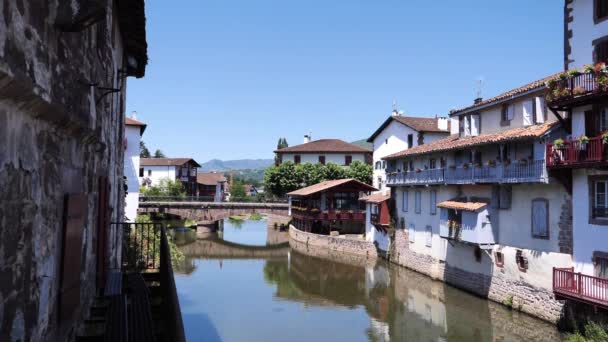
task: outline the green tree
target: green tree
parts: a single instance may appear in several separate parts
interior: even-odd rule
[[[246,197],[246,190],[243,182],[241,181],[234,181],[230,188],[230,193],[231,197],[241,198]]]
[[[347,170],[348,178],[353,178],[364,183],[372,185],[373,169],[371,165],[366,164],[360,161],[353,161]]]
[[[181,181],[176,180],[172,180],[168,178],[162,178],[157,186],[143,187],[141,192],[144,196],[157,197],[185,197],[186,193],[183,185]]]
[[[146,146],[144,141],[140,141],[140,157],[145,158],[150,158],[151,155],[150,152]]]
[[[296,182],[302,186],[308,186],[319,183],[325,179],[325,169],[324,165],[316,163],[304,163],[296,165]]]
[[[289,161],[283,163],[278,166],[273,166],[267,169],[264,176],[264,180],[265,190],[277,196],[283,197],[288,192],[301,188],[301,183],[296,171],[296,166],[293,162]]]
[[[157,149],[154,153],[153,159],[154,158],[166,158],[165,154],[159,149]]]
[[[277,143],[277,147],[276,149],[278,150],[289,146],[287,142],[286,138],[279,138],[278,142]],[[280,163],[279,156],[278,154],[275,154],[275,165],[277,165]]]
[[[325,165],[324,174],[324,179],[327,180],[343,179],[348,177],[347,173],[347,169],[335,163],[330,162]]]

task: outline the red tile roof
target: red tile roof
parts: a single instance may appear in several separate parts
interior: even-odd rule
[[[437,207],[442,208],[453,209],[467,211],[477,211],[487,206],[487,203],[481,202],[467,202],[449,201],[445,201],[437,204]]]
[[[201,167],[194,159],[190,158],[140,158],[140,165],[143,166],[181,166],[191,161],[196,167]]]
[[[353,144],[337,139],[319,139],[311,142],[279,149],[274,151],[276,153],[371,153],[372,151],[357,145]]]
[[[438,127],[438,118],[411,117],[403,116],[391,116],[385,120],[385,122],[366,140],[369,142],[373,142],[373,139],[379,134],[394,120],[411,128],[417,131],[421,132],[444,133],[449,134],[450,130],[450,122],[448,119],[448,125],[446,130],[440,130]]]
[[[147,126],[146,124],[131,118],[127,117],[125,119],[125,125],[128,126],[139,126],[140,128],[140,135],[144,135],[143,134]]]
[[[344,184],[351,183],[361,190],[358,191],[376,191],[377,189],[367,184],[366,184],[354,179],[350,178],[348,179],[342,179],[325,181],[303,188],[293,191],[286,195],[293,196],[307,196],[323,191],[336,187]]]
[[[378,193],[374,193],[370,195],[359,198],[360,201],[364,201],[368,203],[380,203],[386,201],[390,199],[390,195],[379,192]]]
[[[552,128],[558,125],[558,122],[553,122],[525,127],[515,128],[498,132],[471,137],[459,138],[458,133],[450,136],[427,144],[421,145],[399,152],[387,156],[382,159],[395,159],[403,157],[456,150],[462,149],[474,146],[486,145],[511,141],[518,141],[535,139],[540,137],[546,133]]]
[[[506,92],[472,105],[459,109],[450,111],[450,115],[454,115],[461,114],[475,110],[480,107],[484,107],[491,104],[497,104],[506,100],[509,100],[519,95],[521,95],[530,91],[537,90],[546,89],[545,83],[551,79],[555,78],[559,73],[557,73],[539,80],[537,80]]]
[[[223,174],[219,173],[198,173],[197,176],[197,182],[198,184],[207,185],[215,185],[219,182],[226,182],[227,180],[225,176]]]

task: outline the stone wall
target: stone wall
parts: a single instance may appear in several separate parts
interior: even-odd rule
[[[491,275],[466,271],[459,268],[450,266],[449,261],[445,263],[428,255],[416,253],[409,249],[408,230],[395,230],[392,247],[389,256],[390,261],[451,285],[469,292],[502,304],[507,304],[515,309],[537,317],[555,324],[561,317],[563,304],[555,299],[551,291],[533,286],[515,278],[509,277],[500,272],[495,272]]]
[[[0,341],[68,341],[73,339],[75,330],[86,314],[96,290],[97,227],[100,177],[107,177],[110,188],[108,206],[111,221],[122,221],[124,196],[122,181],[123,173],[123,146],[125,77],[118,77],[118,70],[124,65],[121,37],[111,1],[101,1],[106,7],[106,13],[98,23],[80,32],[64,32],[58,29],[59,16],[77,11],[68,4],[76,6],[81,2],[4,0],[0,4]],[[80,276],[80,304],[71,317],[58,317],[61,279],[65,200],[67,194],[84,194],[86,199],[84,221],[82,229]],[[120,233],[109,230],[107,260],[116,262],[120,255]],[[120,89],[105,97],[99,87]]]
[[[375,261],[377,257],[377,252],[375,246],[370,241],[341,237],[337,237],[304,232],[299,230],[293,226],[289,227],[290,244],[293,248],[301,251],[309,255],[322,257],[347,263],[353,263],[358,265],[365,264],[369,261]]]
[[[237,215],[246,215],[255,213],[264,214],[271,216],[283,216],[288,218],[288,205],[283,203],[245,203],[233,202],[211,203],[189,202],[140,202],[138,210],[139,213],[165,213],[196,221],[202,225],[225,219]]]
[[[560,253],[573,254],[573,217],[572,202],[572,198],[567,192],[564,196],[564,202],[562,205],[560,219],[558,226],[559,226],[559,233],[558,237]]]

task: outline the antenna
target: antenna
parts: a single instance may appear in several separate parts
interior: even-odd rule
[[[478,78],[477,80],[476,93],[476,98],[481,98],[482,96],[483,80],[482,78]]]
[[[396,100],[393,100],[392,107],[392,109],[395,113],[397,110],[397,105]]]

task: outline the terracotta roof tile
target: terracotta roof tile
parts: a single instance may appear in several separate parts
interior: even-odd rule
[[[147,126],[146,124],[137,120],[127,117],[125,119],[125,125],[128,126],[139,126],[140,128],[140,135],[144,135],[143,134]]]
[[[426,144],[421,145],[399,152],[387,156],[382,159],[395,159],[408,156],[413,156],[432,153],[456,150],[462,149],[474,146],[486,145],[510,141],[528,140],[537,138],[543,135],[559,123],[553,122],[525,127],[515,128],[498,132],[471,137],[459,138],[458,134],[451,135],[448,137]]]
[[[481,202],[469,202],[449,201],[445,201],[440,203],[439,204],[438,202],[437,207],[442,208],[453,209],[467,211],[478,211],[482,209],[487,206],[487,203]]]
[[[371,153],[372,151],[357,145],[353,144],[337,139],[319,139],[311,142],[279,149],[274,151],[276,153]]]
[[[227,180],[225,176],[221,173],[198,173],[197,176],[197,182],[198,184],[207,185],[215,185],[219,182],[226,182]]]
[[[537,80],[493,97],[472,105],[459,109],[450,111],[450,115],[462,114],[476,109],[480,107],[490,105],[490,104],[502,102],[504,100],[508,100],[514,97],[536,89],[541,89],[545,88],[545,83],[551,79],[555,78],[560,73],[557,73],[539,80]]]
[[[196,167],[201,167],[194,159],[190,158],[140,158],[140,165],[143,166],[180,166],[185,164],[192,160]]]
[[[374,193],[370,195],[359,198],[360,201],[364,201],[368,203],[380,203],[386,201],[390,199],[390,195],[379,192],[378,193]]]
[[[324,191],[343,184],[352,183],[361,189],[359,191],[374,191],[378,190],[371,186],[354,179],[350,178],[346,179],[342,179],[325,181],[303,188],[293,191],[286,195],[293,196],[308,196],[319,192]]]
[[[450,130],[450,122],[448,119],[448,125],[446,130],[440,130],[438,127],[438,119],[436,118],[415,117],[405,116],[389,116],[383,123],[367,140],[369,142],[373,142],[373,139],[379,134],[394,120],[403,124],[417,131],[421,132],[444,133],[449,134]]]

